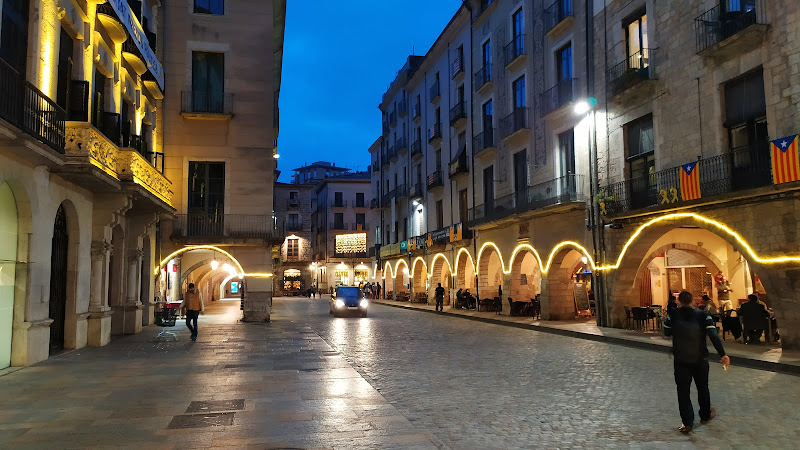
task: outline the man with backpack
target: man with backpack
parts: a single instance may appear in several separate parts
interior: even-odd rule
[[[698,392],[699,412],[702,424],[715,418],[716,412],[711,406],[710,395],[708,384],[709,367],[708,358],[709,354],[706,343],[706,335],[710,338],[726,370],[731,361],[726,355],[712,319],[706,312],[694,308],[692,294],[683,290],[678,297],[679,306],[669,312],[664,324],[665,335],[673,338],[674,375],[677,389],[679,408],[682,421],[679,431],[686,433],[691,432],[694,422],[694,412],[690,397],[690,388],[693,379]]]

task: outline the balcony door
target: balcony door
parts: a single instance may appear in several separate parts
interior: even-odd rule
[[[69,110],[70,86],[72,78],[73,56],[74,42],[72,38],[63,27],[60,30],[60,38],[58,59],[57,80],[57,88],[56,103],[65,110]]]
[[[203,113],[213,113],[220,114],[224,112],[224,53],[193,51],[192,56],[192,112]]]
[[[494,173],[493,166],[489,166],[483,170],[483,193],[484,215],[488,214],[489,211],[493,210],[494,206]]]
[[[513,157],[514,165],[514,181],[515,203],[515,207],[520,208],[526,208],[527,200],[527,150],[522,150],[522,151],[515,153]]]
[[[646,10],[642,9],[630,16],[623,23],[623,29],[625,37],[627,69],[646,69],[649,65],[649,53]]]
[[[25,78],[26,72],[28,37],[29,9],[29,0],[2,0],[2,22],[0,25],[0,58],[4,61]]]
[[[731,174],[734,189],[746,189],[770,184],[772,180],[771,175],[771,157],[769,152],[763,74],[760,70],[730,82],[725,87],[726,117],[725,125],[728,129],[732,165]]]
[[[559,184],[560,196],[566,200],[570,198],[570,194],[575,193],[577,189],[575,173],[576,172],[575,163],[574,134],[574,128],[558,135],[559,149],[559,166],[561,181]]]
[[[647,115],[626,125],[626,144],[628,156],[627,161],[630,184],[629,189],[631,208],[639,208],[651,205],[657,198],[658,189],[655,175],[653,123],[652,115]]]
[[[187,222],[187,234],[198,236],[222,236],[224,228],[225,167],[225,162],[189,162]]]

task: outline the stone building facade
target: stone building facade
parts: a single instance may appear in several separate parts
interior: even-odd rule
[[[277,222],[285,232],[285,239],[279,248],[279,253],[276,257],[274,284],[274,292],[278,295],[297,295],[313,286],[312,277],[315,271],[311,265],[314,261],[312,223],[312,211],[315,205],[314,186],[310,184],[282,183],[276,183],[274,190],[274,214]]]
[[[754,291],[774,310],[784,347],[798,347],[798,334],[798,184],[777,148],[785,143],[799,160],[793,139],[798,133],[800,58],[791,25],[800,12],[796,4],[756,0],[737,2],[708,0],[687,6],[649,0],[594,2],[585,2],[524,2],[500,1],[465,2],[423,60],[411,59],[383,98],[383,150],[373,153],[373,177],[382,208],[380,264],[387,291],[409,291],[429,296],[436,283],[479,291],[480,298],[498,296],[526,299],[539,294],[544,319],[569,319],[578,313],[574,297],[580,284],[596,292],[598,324],[623,327],[629,307],[665,304],[670,294],[686,289],[698,296],[708,294],[717,305],[732,308]],[[444,225],[464,230],[453,242],[437,231],[438,214],[426,214],[418,240],[412,222],[405,235],[386,231],[397,220],[396,206],[418,203],[429,212],[438,200],[436,189],[418,196],[391,191],[393,177],[408,165],[410,174],[399,183],[415,184],[412,154],[398,153],[394,133],[403,128],[393,114],[396,102],[405,98],[413,110],[415,79],[424,77],[426,89],[438,63],[456,67],[453,51],[467,33],[471,81],[464,160],[451,160],[452,178],[444,181]],[[459,116],[440,146],[451,157],[460,156]],[[422,162],[440,147],[421,144]],[[462,201],[460,176],[466,181],[466,201]]]

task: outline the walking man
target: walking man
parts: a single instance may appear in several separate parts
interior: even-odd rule
[[[435,310],[443,312],[443,299],[445,290],[439,282],[438,285],[436,289],[435,290],[435,299],[436,303]]]
[[[180,309],[185,310],[186,322],[187,327],[190,329],[192,341],[196,341],[198,332],[198,317],[200,313],[204,311],[204,306],[200,292],[193,283],[189,283],[188,288],[184,295],[184,299]]]
[[[678,430],[684,433],[691,432],[694,422],[694,412],[690,396],[690,387],[693,379],[698,392],[699,414],[702,424],[715,418],[716,411],[711,405],[708,382],[709,368],[706,335],[710,338],[726,370],[731,361],[726,355],[712,319],[706,312],[694,308],[692,294],[684,290],[678,297],[678,306],[669,312],[664,324],[665,336],[672,336],[673,346],[672,351],[674,359],[674,376],[677,387],[679,409],[682,423]]]

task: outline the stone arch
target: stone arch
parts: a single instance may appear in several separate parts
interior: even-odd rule
[[[394,285],[395,297],[397,293],[409,293],[409,284],[410,276],[409,269],[408,265],[405,260],[400,259],[397,262],[394,269]],[[403,264],[403,268],[399,267]]]
[[[576,315],[574,292],[575,273],[579,266],[585,265],[584,261],[585,255],[572,247],[563,247],[553,257],[545,279],[541,297],[541,315],[544,320],[563,320],[574,319]]]
[[[383,277],[383,286],[381,295],[387,299],[393,299],[394,285],[394,275],[393,270],[390,263],[386,262],[382,273]],[[391,291],[392,295],[388,295]]]
[[[80,265],[79,265],[81,240],[80,225],[77,209],[71,200],[66,199],[58,206],[63,209],[66,220],[66,231],[68,236],[66,262],[65,283],[64,300],[65,304],[64,331],[64,348],[71,349],[82,347],[85,343],[78,342],[79,329],[77,330],[80,310],[87,306],[80,307],[77,299]],[[56,212],[52,217],[55,221]]]
[[[475,290],[475,270],[473,258],[467,250],[458,252],[456,259],[457,288],[465,290],[468,289],[474,294]]]
[[[412,266],[412,282],[413,292],[415,296],[421,293],[427,293],[427,263],[421,258],[415,260]]]
[[[534,298],[541,293],[541,281],[542,277],[541,268],[535,254],[531,250],[525,249],[515,254],[511,266],[511,291],[508,295],[516,301],[527,301]]]
[[[499,288],[503,283],[503,266],[502,257],[498,250],[492,246],[488,246],[479,254],[478,269],[478,275],[479,281],[478,292],[481,298],[492,298],[498,296]]]
[[[449,305],[451,301],[450,296],[452,285],[452,274],[449,262],[444,255],[439,254],[434,259],[431,273],[430,286],[431,290],[434,290],[440,282],[445,290],[444,299],[444,305]]]
[[[692,253],[700,261],[709,268],[723,271],[727,278],[735,278],[735,286],[731,298],[734,307],[738,307],[736,298],[746,298],[748,286],[749,272],[756,270],[760,276],[768,276],[760,264],[746,259],[738,242],[720,233],[718,229],[688,218],[667,221],[644,229],[635,241],[631,242],[626,251],[618,261],[618,267],[612,272],[613,280],[608,287],[609,325],[621,327],[625,321],[625,307],[639,306],[644,272],[654,267],[650,262],[661,253],[673,249],[681,250]],[[714,290],[709,293],[716,298]]]

